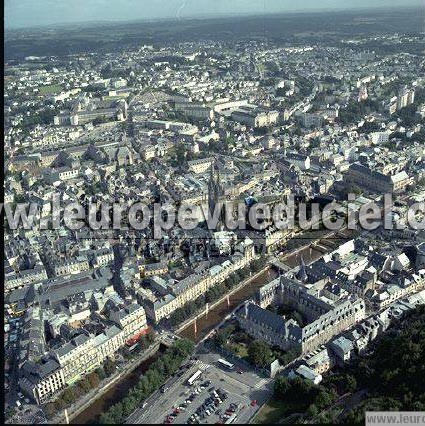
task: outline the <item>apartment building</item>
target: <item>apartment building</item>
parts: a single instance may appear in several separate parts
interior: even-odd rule
[[[405,171],[400,172],[393,175],[386,175],[380,172],[358,163],[351,164],[347,172],[344,176],[344,182],[349,185],[355,185],[363,189],[376,193],[384,194],[387,193],[399,193],[404,192],[407,186],[411,183],[411,179]]]
[[[62,390],[66,384],[63,370],[57,361],[47,355],[41,362],[28,361],[21,367],[21,377],[19,380],[19,385],[22,392],[38,404],[42,404],[48,401],[53,396]]]
[[[77,258],[69,260],[64,261],[54,265],[54,274],[57,276],[67,275],[72,274],[76,274],[81,272],[88,271],[90,268],[88,260],[86,256],[78,256]]]
[[[375,132],[371,133],[371,139],[373,144],[378,145],[386,143],[389,141],[390,132]]]
[[[24,270],[16,272],[10,268],[10,271],[5,270],[4,285],[6,294],[16,289],[21,288],[28,287],[30,284],[43,281],[47,279],[47,274],[45,269],[43,265],[35,265],[33,269]]]
[[[212,164],[215,160],[212,158],[204,158],[206,159],[193,160],[188,162],[189,170],[190,171],[196,174],[204,173],[210,169]]]
[[[99,357],[103,360],[108,357],[112,357],[118,349],[124,345],[124,331],[114,325],[112,325],[104,330],[104,332],[94,337],[93,340],[94,344],[97,349]]]
[[[249,126],[254,128],[267,127],[276,124],[279,116],[279,111],[258,111],[255,107],[245,106],[240,106],[237,110],[233,111],[231,115],[232,119],[238,122]]]
[[[106,358],[111,357],[124,345],[125,330],[113,325],[105,328],[103,332],[95,336],[90,334],[80,334],[75,337],[56,350],[52,351],[37,361],[28,360],[21,366],[19,385],[23,392],[38,404],[42,404],[48,401],[66,387],[80,380],[87,374],[102,364]]]
[[[72,179],[78,178],[80,172],[78,168],[73,168],[65,166],[55,169],[48,169],[43,171],[43,177],[47,182],[52,183],[58,181],[66,181]]]
[[[95,267],[101,267],[106,266],[110,264],[114,261],[114,254],[112,249],[108,248],[104,248],[104,249],[97,250],[94,254],[94,263]]]
[[[365,318],[365,306],[364,301],[358,299],[353,301],[349,300],[340,303],[311,323],[302,328],[294,319],[286,319],[274,313],[264,309],[252,302],[247,302],[234,314],[241,327],[251,336],[256,339],[264,341],[271,346],[277,346],[284,350],[294,349],[306,354],[315,350],[328,341],[334,336]]]
[[[119,328],[123,330],[123,341],[126,342],[136,339],[147,332],[147,324],[145,311],[143,307],[136,303],[131,304],[123,307],[114,305],[109,313],[109,319],[119,326]]]
[[[177,309],[184,306],[187,302],[192,301],[204,293],[210,288],[219,283],[224,281],[230,274],[247,266],[255,258],[254,245],[252,239],[246,238],[236,245],[236,253],[228,260],[219,265],[213,266],[203,273],[194,273],[174,284],[165,286],[160,292],[160,296],[153,300],[145,300],[145,305],[147,314],[154,322],[158,322],[162,319],[167,317]]]
[[[85,334],[80,334],[68,342],[58,349],[53,351],[53,354],[60,366],[62,367],[64,380],[67,385],[74,383],[79,380],[85,375],[89,373],[99,366],[103,360],[99,356],[97,348],[92,337]]]
[[[139,268],[140,276],[146,278],[157,275],[163,275],[167,273],[168,271],[168,267],[167,262],[157,262],[155,263],[145,264],[143,263],[139,264]]]
[[[176,102],[175,105],[176,110],[184,114],[190,118],[201,120],[214,120],[214,110],[210,107],[199,104],[188,102]]]

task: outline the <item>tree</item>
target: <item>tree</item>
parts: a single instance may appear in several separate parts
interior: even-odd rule
[[[114,373],[116,369],[115,363],[109,358],[108,357],[105,361],[103,368],[104,368],[105,373],[107,376],[108,377]]]
[[[304,320],[301,314],[297,311],[293,311],[292,313],[291,311],[290,317],[296,321],[300,326],[303,326],[304,324]]]
[[[183,144],[179,144],[176,148],[176,157],[178,165],[182,165],[185,159],[186,151],[186,150]]]
[[[221,329],[217,330],[215,335],[214,340],[217,345],[217,346],[225,348],[227,344],[228,339],[235,329],[235,327],[231,325]]]
[[[261,270],[265,265],[265,261],[264,257],[261,257],[261,258],[253,260],[250,265],[250,268],[251,272],[255,273]]]
[[[345,381],[346,391],[349,392],[353,392],[356,390],[357,386],[357,381],[354,376],[350,375],[348,375],[345,377]]]
[[[147,349],[149,347],[149,343],[146,336],[144,335],[143,335],[138,339],[140,340],[138,340],[142,349]]]
[[[101,380],[102,380],[106,378],[106,376],[105,372],[102,367],[100,367],[95,370],[95,371],[100,381]]]
[[[276,91],[276,97],[284,97],[286,93],[287,90],[284,88],[277,88]]]
[[[260,367],[264,367],[271,362],[272,354],[270,347],[266,343],[257,340],[251,343],[248,347],[248,356],[250,361],[255,365]]]
[[[193,341],[188,339],[179,339],[178,341],[174,343],[173,347],[173,351],[177,352],[177,354],[183,357],[185,357],[192,353],[195,345]]]
[[[311,382],[304,379],[300,377],[297,377],[291,381],[292,386],[292,390],[291,394],[295,399],[300,397],[298,396],[302,395],[307,400],[311,400],[313,396],[317,393],[317,387],[312,384]]]
[[[109,410],[108,412],[104,413],[101,415],[99,423],[102,424],[115,424],[117,423],[113,415]]]
[[[224,348],[226,347],[227,343],[227,338],[228,338],[227,334],[220,330],[217,330],[216,334],[215,332],[214,340],[217,346]]]
[[[100,117],[96,117],[93,121],[93,125],[96,126],[106,122],[111,121],[105,116],[98,116]]]
[[[322,410],[327,407],[333,402],[332,399],[332,395],[325,390],[321,390],[317,396],[315,400],[316,407],[320,410]]]
[[[133,397],[126,397],[123,403],[123,414],[126,418],[127,417],[137,408],[137,400]]]
[[[91,388],[91,383],[88,378],[85,378],[79,382],[78,386],[82,389],[83,393],[86,393],[90,391],[92,387]]]
[[[120,401],[119,403],[115,404],[111,407],[110,412],[111,416],[114,421],[113,423],[122,423],[123,415],[123,405]]]
[[[54,403],[50,402],[44,406],[43,410],[45,414],[48,419],[52,419],[56,413],[57,411]]]
[[[282,354],[280,350],[279,352],[279,356],[278,357],[280,364],[284,366],[288,364],[298,357],[299,356],[299,352],[297,350],[293,349]]]
[[[99,383],[100,383],[100,379],[96,372],[93,372],[89,374],[87,378],[91,388],[93,389],[98,387]]]
[[[418,114],[417,113],[417,105],[418,104],[414,103],[399,110],[396,114],[397,117],[400,118],[404,126],[410,127],[420,123],[422,119],[420,115]]]
[[[356,195],[356,196],[360,196],[363,192],[357,185],[351,185],[348,189],[348,193],[352,193]]]
[[[67,405],[68,405],[72,404],[75,400],[75,394],[72,389],[73,388],[66,388],[61,395],[60,399]]]
[[[58,412],[62,410],[67,406],[61,397],[58,397],[54,402],[55,411]]]
[[[23,194],[17,193],[19,194],[15,194],[14,199],[14,201],[18,204],[27,202],[27,197]]]
[[[290,380],[286,377],[282,376],[278,376],[275,382],[274,389],[274,394],[280,398],[283,399],[291,389],[291,385]]]
[[[153,343],[155,340],[155,333],[153,330],[151,331],[146,334],[146,338],[149,344]]]
[[[307,412],[308,417],[312,418],[313,419],[317,416],[319,411],[318,410],[317,406],[315,404],[311,404],[308,409]]]

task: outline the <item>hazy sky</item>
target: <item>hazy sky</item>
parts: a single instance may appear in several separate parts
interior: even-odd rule
[[[290,11],[300,11],[326,9],[344,9],[394,6],[424,6],[424,0],[303,0],[296,1],[292,0],[5,0],[5,27],[12,28],[75,22],[98,21],[121,21],[139,19],[181,18],[196,16],[232,15],[239,14],[272,13]]]

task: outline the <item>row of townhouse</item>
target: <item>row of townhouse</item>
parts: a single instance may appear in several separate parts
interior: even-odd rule
[[[95,335],[86,332],[78,335],[57,349],[51,351],[37,361],[29,360],[22,365],[19,385],[23,392],[39,404],[45,403],[66,387],[80,380],[87,374],[99,367],[107,358],[111,358],[122,347],[147,331],[147,327],[145,311],[140,305],[134,303],[124,307],[112,306],[109,313],[109,319],[115,323],[105,328],[102,333]]]
[[[403,283],[396,285],[397,284],[388,285],[384,291],[373,296],[371,301],[374,308],[380,310],[389,306],[397,300],[419,291],[425,288],[425,268],[417,272],[412,274],[404,279]]]
[[[203,273],[195,274],[190,275],[176,284],[166,286],[162,295],[154,301],[150,300],[144,302],[147,314],[156,324],[162,319],[167,317],[177,309],[182,307],[188,302],[193,301],[212,287],[228,278],[232,273],[241,269],[248,265],[254,258],[254,245],[251,239],[247,238],[238,244],[239,252],[224,262],[220,265],[213,266]]]
[[[81,272],[88,271],[90,268],[87,256],[81,255],[77,257],[72,259],[68,259],[64,261],[55,262],[52,266],[54,271],[55,276],[59,276],[79,273]]]
[[[33,267],[35,268],[17,272],[11,269],[5,271],[5,292],[6,294],[16,289],[20,288],[27,287],[31,284],[43,281],[47,279],[47,274],[45,269],[42,264],[38,264]]]

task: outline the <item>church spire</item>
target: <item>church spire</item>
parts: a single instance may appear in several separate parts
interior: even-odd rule
[[[219,206],[221,196],[223,195],[223,192],[221,183],[219,170],[217,166],[217,161],[216,158],[211,165],[210,172],[210,177],[208,185],[208,207],[212,218],[217,205]],[[223,230],[224,226],[225,219],[224,206],[221,206],[219,221],[217,224],[217,230]]]
[[[307,272],[306,270],[306,266],[302,255],[301,257],[301,264],[300,269],[298,273],[297,277],[300,281],[304,283],[307,282],[308,278]]]

